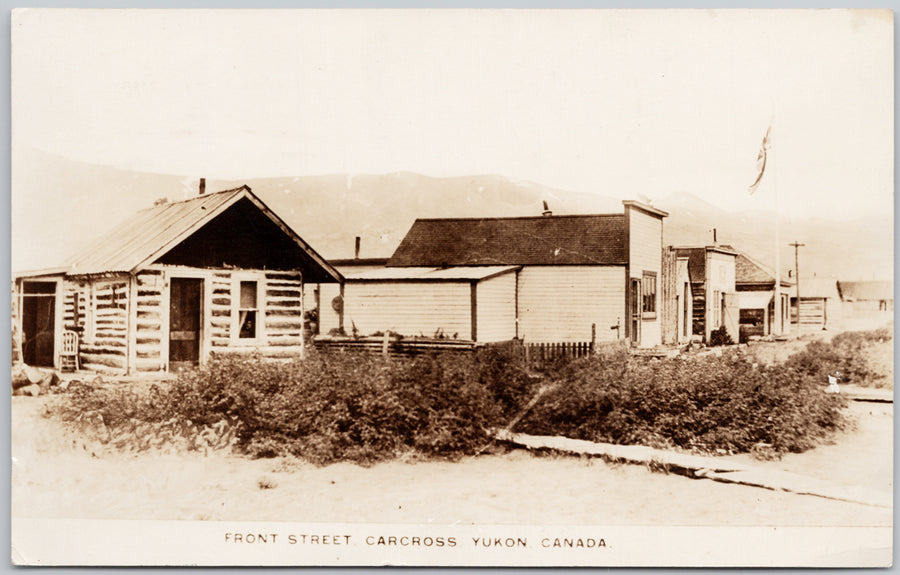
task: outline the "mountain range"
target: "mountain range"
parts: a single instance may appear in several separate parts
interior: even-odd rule
[[[434,177],[408,172],[384,174],[347,174],[219,180],[207,178],[208,192],[247,185],[325,258],[349,258],[354,256],[354,237],[361,237],[361,258],[389,257],[417,217],[488,217],[540,215],[545,200],[554,214],[611,213],[622,211],[621,198],[596,194],[576,193],[494,175]],[[163,197],[172,202],[196,195],[199,178],[138,172],[73,161],[43,153],[30,151],[13,155],[12,233],[12,268],[18,270],[51,267],[132,213]],[[796,240],[806,245],[799,251],[801,277],[816,275],[844,280],[893,279],[893,215],[849,221],[829,221],[796,215],[780,217],[781,264],[785,272],[794,265],[794,250],[787,244]],[[670,213],[664,224],[664,243],[674,245],[710,245],[714,240],[732,246],[772,266],[774,262],[775,219],[772,212],[729,212],[686,192],[668,195],[652,204]]]

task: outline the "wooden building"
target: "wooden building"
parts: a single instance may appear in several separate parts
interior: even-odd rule
[[[809,278],[803,278],[791,289],[792,323],[796,324],[799,315],[801,331],[817,331],[825,329],[835,329],[840,327],[842,318],[842,303],[837,281],[833,278],[824,278],[813,277]],[[797,290],[798,286],[800,290],[799,309],[797,301]]]
[[[123,372],[164,371],[202,363],[213,353],[258,352],[271,358],[302,353],[304,343],[302,302],[304,282],[340,283],[344,278],[308,245],[246,186],[178,202],[164,203],[139,212],[91,244],[58,269],[16,275],[17,315],[13,318],[22,335],[23,359],[34,365],[57,366],[63,331],[79,333],[82,366]]]
[[[688,273],[691,285],[692,323],[691,333],[702,337],[703,342],[709,342],[712,331],[725,327],[733,341],[737,342],[739,338],[739,317],[740,311],[735,281],[736,275],[736,252],[729,246],[713,245],[696,247],[677,247],[673,248],[678,257],[687,259]]]
[[[850,313],[893,312],[894,306],[894,287],[892,281],[882,281],[873,280],[869,281],[838,281],[838,287],[842,301],[850,305]]]
[[[348,333],[355,325],[360,334],[389,330],[405,335],[433,335],[437,333],[480,341],[498,341],[515,338],[534,343],[569,343],[627,339],[646,348],[661,344],[659,283],[662,271],[662,225],[666,212],[633,201],[625,201],[622,214],[553,216],[549,211],[539,217],[422,219],[416,221],[384,268],[346,278],[342,326]]]
[[[790,327],[790,295],[794,282],[787,279],[788,273],[781,274],[780,282],[781,314],[780,319],[775,317],[774,295],[775,291],[775,278],[772,270],[760,262],[743,253],[738,253],[735,262],[735,286],[739,296],[740,318],[740,329],[749,336],[756,335],[764,336],[779,333],[787,333]]]
[[[679,256],[674,248],[670,246],[663,251],[662,278],[660,293],[662,343],[668,345],[680,345],[689,342],[693,334],[693,294],[688,265],[690,259],[686,256]]]

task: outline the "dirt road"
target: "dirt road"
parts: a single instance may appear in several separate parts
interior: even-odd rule
[[[756,488],[661,474],[638,466],[611,465],[595,459],[581,459],[564,456],[537,456],[521,451],[488,455],[456,462],[392,462],[365,468],[347,463],[318,468],[294,459],[256,460],[221,453],[164,455],[93,452],[40,414],[45,398],[15,398],[12,402],[12,516],[33,517],[423,523],[686,525],[892,525],[892,510]],[[891,484],[892,410],[871,411],[859,403],[852,408],[861,420],[857,430],[839,437],[837,443],[765,465],[781,465],[789,470],[852,483],[861,482],[881,487]]]

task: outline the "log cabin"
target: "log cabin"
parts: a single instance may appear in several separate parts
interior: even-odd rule
[[[59,353],[63,331],[78,332],[80,364],[85,368],[122,373],[167,372],[204,363],[212,354],[258,353],[265,357],[287,357],[303,353],[303,282],[342,283],[343,277],[246,186],[206,195],[201,181],[201,195],[183,201],[162,203],[141,211],[103,235],[57,269],[16,274],[14,285],[14,326],[21,335],[24,362],[37,366],[59,367]]]

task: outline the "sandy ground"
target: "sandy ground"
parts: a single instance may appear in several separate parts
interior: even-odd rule
[[[801,495],[662,474],[638,466],[608,464],[596,459],[536,455],[523,451],[486,455],[457,462],[392,462],[365,468],[346,463],[320,468],[292,459],[254,460],[222,453],[177,455],[93,453],[42,414],[45,398],[13,397],[12,402],[12,513],[13,517],[135,519],[226,520],[486,524],[777,525],[809,526],[820,525],[892,525],[892,510]],[[861,421],[856,430],[838,437],[835,444],[766,464],[843,482],[886,488],[892,485],[891,466],[892,410],[857,403],[851,408]]]

